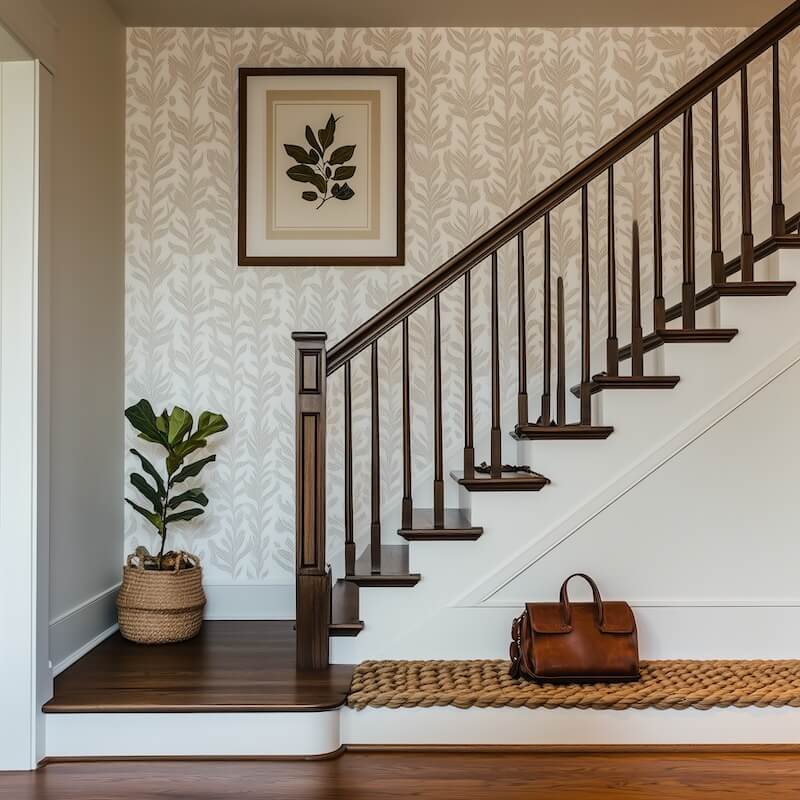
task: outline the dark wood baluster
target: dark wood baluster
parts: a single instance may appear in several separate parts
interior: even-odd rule
[[[498,290],[498,255],[496,250],[491,257],[491,412],[492,418],[490,452],[491,477],[499,479],[502,475],[502,453],[500,399],[499,329]]]
[[[748,92],[747,66],[741,68],[741,169],[742,191],[742,226],[741,249],[741,281],[750,283],[754,278],[754,243],[752,231],[751,174],[750,161]]]
[[[410,383],[411,385],[409,346],[409,321],[406,317],[402,323],[402,417],[403,439],[403,488],[402,511],[402,528],[408,528],[412,526],[413,507],[412,490],[412,467],[410,401]]]
[[[468,270],[464,275],[464,412],[465,442],[463,458],[464,462],[463,469],[465,478],[474,478],[474,432],[473,399],[472,350],[471,319],[471,274]]]
[[[615,234],[614,187],[614,169],[611,165],[608,170],[608,222],[607,283],[608,326],[607,341],[606,373],[610,376],[617,376],[619,372],[619,350],[617,332],[617,314],[616,275]]]
[[[353,497],[353,460],[352,437],[352,398],[351,361],[346,361],[344,369],[344,493],[345,575],[353,575],[355,571],[354,513]]]
[[[442,399],[441,333],[440,298],[437,294],[434,298],[434,438],[434,478],[433,493],[434,527],[444,527],[444,493],[443,470],[443,422]]]
[[[376,339],[371,346],[371,422],[372,428],[371,451],[371,519],[370,538],[371,572],[379,575],[381,568],[381,520],[380,459],[379,414],[379,375],[378,344]]]
[[[775,42],[773,50],[772,105],[773,109],[772,122],[772,131],[773,143],[772,150],[773,194],[772,217],[772,236],[778,236],[786,234],[786,221],[785,208],[782,197],[782,165],[781,142],[780,75],[780,60],[779,43]]]
[[[557,414],[556,421],[558,426],[566,426],[566,370],[565,347],[565,322],[564,299],[564,288],[563,279],[560,275],[557,280]]]
[[[518,305],[518,379],[519,383],[518,398],[518,422],[520,426],[527,425],[528,421],[527,364],[527,331],[526,318],[524,234],[521,230],[517,237]]]
[[[722,249],[721,218],[720,152],[719,133],[719,108],[718,91],[716,87],[712,92],[712,150],[711,154],[712,182],[712,246],[711,261],[712,283],[721,284],[727,281],[724,266],[724,257]]]
[[[581,365],[580,414],[580,421],[582,425],[590,426],[591,422],[590,359],[591,346],[590,317],[590,296],[588,209],[588,186],[584,185],[581,190],[581,332],[582,354]]]
[[[541,414],[537,423],[548,426],[551,422],[551,276],[551,239],[550,216],[549,211],[544,218],[544,257],[543,280],[543,387],[541,401]]]
[[[693,163],[692,111],[690,107],[684,114],[683,121],[683,239],[682,325],[684,330],[694,330],[696,325],[695,264],[694,206]]]
[[[654,331],[663,330],[666,326],[666,308],[663,293],[663,254],[662,231],[661,190],[661,174],[660,135],[658,131],[653,136],[653,167],[654,171],[653,192],[653,234],[654,256],[654,290],[653,313]]]
[[[643,340],[641,318],[640,254],[638,221],[634,220],[632,230],[631,305],[631,375],[640,378],[643,374]]]

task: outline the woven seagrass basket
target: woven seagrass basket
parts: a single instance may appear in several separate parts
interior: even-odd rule
[[[183,641],[196,636],[200,631],[206,599],[202,585],[202,572],[198,557],[184,552],[183,556],[194,566],[173,571],[145,570],[142,561],[135,555],[128,556],[127,564],[123,569],[123,582],[117,598],[119,626],[123,637],[134,642],[145,644],[159,644]],[[182,563],[179,557],[175,564]]]

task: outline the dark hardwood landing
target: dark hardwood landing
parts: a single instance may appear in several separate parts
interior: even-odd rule
[[[738,329],[732,328],[719,328],[686,330],[679,328],[673,329],[664,329],[657,331],[657,335],[660,340],[665,343],[725,343],[729,342],[739,333]]]
[[[329,626],[329,636],[345,637],[358,635],[364,629],[364,623],[360,620],[359,603],[359,591],[356,585],[339,579],[332,589],[331,608],[331,622]]]
[[[537,473],[513,472],[504,472],[500,478],[493,478],[489,474],[476,472],[474,478],[465,478],[462,472],[450,472],[451,477],[469,491],[484,492],[496,491],[505,492],[522,492],[539,491],[545,486],[550,483],[549,479]]]
[[[549,425],[529,424],[523,426],[517,425],[512,433],[512,437],[519,440],[603,440],[608,438],[614,430],[613,426],[598,426],[592,425],[570,424],[560,426],[555,424]]]
[[[55,678],[54,697],[43,707],[46,713],[168,712],[220,712],[313,711],[335,708],[344,705],[351,681],[353,668],[348,665],[333,665],[322,671],[299,671],[295,665],[295,636],[293,621],[206,621],[198,637],[185,642],[167,645],[138,645],[127,641],[117,632]]]
[[[434,526],[434,509],[413,509],[411,526],[398,529],[398,534],[405,539],[410,541],[463,540],[476,540],[483,534],[483,527],[471,525],[469,514],[465,510],[454,508],[446,508],[444,512],[444,524],[440,527]]]
[[[714,284],[713,288],[720,297],[731,297],[786,296],[796,287],[796,281],[760,281],[748,282],[737,281],[729,283]]]
[[[800,761],[795,750],[767,745],[730,749],[684,746],[640,748],[633,746],[614,749],[588,748],[500,748],[459,746],[437,750],[409,747],[346,751],[338,760],[282,760],[103,761],[91,763],[50,763],[36,772],[0,773],[0,800],[242,800],[247,797],[262,800],[464,800],[532,800],[790,800],[800,793]]]
[[[381,552],[380,573],[372,573],[371,558],[369,548],[355,561],[355,575],[344,576],[343,580],[363,587],[374,586],[399,587],[412,587],[422,579],[419,573],[409,573],[409,564],[408,545],[381,545]]]

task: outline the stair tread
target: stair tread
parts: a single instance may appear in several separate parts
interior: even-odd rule
[[[465,478],[463,472],[450,472],[452,478],[469,491],[539,491],[551,481],[538,473],[505,473],[499,478],[493,478],[488,474],[476,472],[474,478]]]
[[[796,286],[796,281],[758,281],[748,282],[737,281],[718,284],[714,284],[713,288],[719,296],[784,296],[790,293]]]
[[[789,248],[800,247],[800,235],[794,234],[787,234],[779,236],[772,237],[777,248]]]
[[[517,425],[512,433],[512,437],[519,440],[582,440],[605,439],[614,431],[613,426],[588,426],[579,424],[555,425],[557,424],[543,425],[535,423],[521,426]]]
[[[590,384],[590,393],[594,394],[606,389],[631,389],[654,390],[671,389],[675,387],[680,380],[679,376],[669,375],[665,376],[659,375],[630,376],[626,375],[616,376],[610,376],[605,373],[600,373],[592,377]],[[576,397],[580,397],[580,383],[570,388],[571,393]]]
[[[339,579],[333,587],[331,599],[331,621],[329,627],[329,635],[336,636],[356,636],[364,627],[364,623],[359,618],[359,605],[358,586]]]
[[[717,328],[684,330],[680,328],[673,329],[662,329],[655,332],[660,340],[667,343],[690,343],[694,342],[699,343],[703,342],[708,343],[718,342],[723,343],[731,341],[740,331],[736,328]]]
[[[483,527],[471,525],[469,512],[459,508],[444,508],[444,524],[438,528],[434,524],[434,510],[430,508],[415,508],[412,512],[412,517],[410,526],[398,528],[398,534],[408,540],[473,540],[479,538],[483,532]]]
[[[414,586],[421,578],[420,573],[409,573],[409,556],[408,545],[404,544],[396,545],[381,545],[381,564],[379,573],[372,573],[370,551],[369,547],[357,558],[354,568],[354,574],[345,576],[343,580],[362,586]]]

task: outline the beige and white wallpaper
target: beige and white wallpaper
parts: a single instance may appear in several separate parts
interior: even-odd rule
[[[747,32],[727,29],[130,29],[128,35],[127,168],[127,401],[148,397],[156,407],[177,404],[224,413],[232,425],[216,446],[219,461],[203,475],[211,502],[206,516],[178,542],[202,556],[208,579],[217,584],[290,583],[294,570],[294,461],[293,330],[326,330],[332,344],[395,296],[584,157],[740,40]],[[239,268],[236,263],[237,175],[237,68],[244,65],[401,66],[407,69],[407,265],[403,268]],[[629,156],[615,171],[621,305],[628,302],[629,228],[633,211],[641,219],[645,273],[650,266],[651,145]],[[399,411],[400,346],[393,333],[381,344],[382,486],[387,514],[399,505],[401,482]],[[412,320],[415,474],[424,495],[431,455],[430,309],[422,309]],[[461,327],[462,288],[459,283],[443,295],[445,406],[449,470],[462,438]],[[680,121],[662,134],[666,281],[674,285],[680,273]],[[769,179],[769,58],[750,68],[755,217],[767,210]],[[737,79],[721,93],[725,237],[734,241],[739,227],[739,84]],[[565,275],[571,348],[577,333],[579,226],[575,201],[553,217],[553,275]],[[368,356],[354,363],[357,536],[367,535],[369,447]],[[516,271],[513,248],[501,254],[501,321],[505,398],[511,408],[516,387]],[[341,375],[335,375],[330,388],[329,532],[333,557],[341,547]],[[605,177],[591,188],[592,315],[599,336],[605,328]],[[487,270],[480,267],[474,279],[473,324],[478,429],[486,428],[488,364]],[[708,281],[708,102],[695,111],[698,246],[698,275]],[[527,238],[531,393],[539,362],[541,232],[537,224]],[[794,39],[784,49],[784,173],[791,176],[800,164],[800,140],[788,134],[800,108],[800,81],[789,60],[796,50]],[[127,516],[127,550],[151,536],[136,515]],[[644,275],[645,301],[651,280]]]

